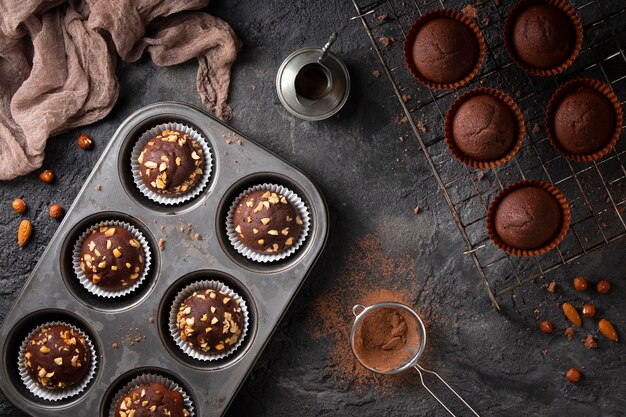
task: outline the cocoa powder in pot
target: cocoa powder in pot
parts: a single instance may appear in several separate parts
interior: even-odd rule
[[[354,345],[355,354],[363,364],[371,368],[384,372],[399,368],[405,365],[414,357],[419,341],[419,335],[414,317],[404,310],[390,307],[379,307],[367,313],[359,323],[355,332]]]

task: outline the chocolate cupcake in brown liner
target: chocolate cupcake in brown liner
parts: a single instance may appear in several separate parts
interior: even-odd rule
[[[513,8],[506,19],[504,27],[504,41],[506,49],[513,62],[524,71],[536,76],[552,76],[563,72],[570,67],[580,52],[583,38],[583,27],[575,9],[565,0],[521,0]]]
[[[447,114],[445,121],[445,132],[446,142],[453,155],[461,162],[471,167],[481,169],[491,169],[507,163],[519,151],[525,136],[525,125],[523,116],[516,102],[508,95],[502,91],[491,88],[478,88],[465,93],[454,102]]]
[[[408,32],[404,44],[404,53],[405,63],[414,77],[428,88],[438,90],[455,89],[465,84],[475,77],[482,65],[486,49],[484,38],[479,28],[471,18],[458,11],[446,9],[439,9],[426,14],[416,20]]]
[[[623,120],[622,108],[619,100],[610,87],[598,80],[586,78],[578,78],[570,81],[561,86],[552,96],[547,106],[546,115],[547,134],[555,150],[568,159],[580,162],[588,162],[601,158],[611,151],[619,138],[621,132]]]
[[[503,190],[495,197],[488,210],[486,222],[488,234],[496,246],[508,254],[522,257],[535,256],[548,252],[557,246],[565,236],[569,228],[571,217],[570,207],[564,195],[554,185],[538,180],[524,180],[512,184]]]

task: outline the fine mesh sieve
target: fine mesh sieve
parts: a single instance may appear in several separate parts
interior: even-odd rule
[[[456,416],[434,393],[425,383],[423,373],[431,374],[437,378],[476,416],[480,417],[478,413],[440,376],[435,372],[424,368],[417,363],[426,346],[426,330],[423,322],[416,312],[409,307],[403,304],[395,302],[382,302],[367,307],[359,303],[353,307],[352,311],[356,318],[353,325],[350,336],[350,342],[353,353],[361,365],[372,372],[387,375],[397,374],[405,371],[410,368],[414,368],[418,373],[422,384],[432,397],[436,399],[443,408],[452,416]],[[401,310],[407,313],[415,320],[412,324],[407,322],[407,326],[414,326],[418,336],[412,341],[413,345],[406,348],[413,355],[407,361],[392,369],[381,370],[364,363],[359,356],[355,347],[355,336],[363,319],[368,315],[379,308],[388,308]]]

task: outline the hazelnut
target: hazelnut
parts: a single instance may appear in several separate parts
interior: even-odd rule
[[[565,374],[567,380],[573,383],[575,383],[579,381],[581,377],[581,374],[579,370],[575,368],[571,368],[566,372],[566,376]]]
[[[596,313],[596,309],[594,305],[593,304],[585,303],[582,308],[582,313],[584,317],[590,318],[594,317]]]
[[[43,170],[39,175],[39,179],[43,182],[49,184],[53,182],[54,178],[54,173],[50,170]]]
[[[547,320],[543,320],[545,321],[540,322],[539,327],[540,331],[546,334],[548,334],[552,333],[553,329],[553,326],[551,322]]]
[[[12,208],[16,213],[21,214],[25,212],[27,208],[26,204],[22,199],[18,198],[12,202]]]
[[[588,282],[585,278],[581,276],[578,276],[574,278],[573,283],[574,288],[578,291],[584,291],[586,290],[588,286]]]
[[[88,135],[84,134],[83,134],[78,137],[77,142],[80,148],[86,150],[90,150],[93,146],[93,141]]]
[[[609,281],[605,280],[602,280],[598,282],[596,286],[597,292],[601,294],[605,294],[609,292],[611,288],[611,284]]]
[[[58,204],[54,204],[50,206],[49,210],[49,214],[51,218],[56,220],[62,218],[64,214],[64,210],[62,206]]]

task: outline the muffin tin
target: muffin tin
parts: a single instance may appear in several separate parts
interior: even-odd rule
[[[112,400],[117,391],[140,373],[155,373],[172,379],[190,395],[197,416],[219,416],[225,411],[257,359],[324,247],[328,232],[328,214],[324,199],[314,183],[294,167],[202,111],[184,104],[166,102],[149,105],[135,112],[118,128],[29,278],[15,304],[0,327],[1,353],[0,388],[7,399],[27,414],[41,416],[108,416]],[[177,121],[191,126],[201,132],[208,141],[213,157],[213,171],[207,187],[196,198],[175,206],[160,205],[144,197],[133,182],[130,164],[132,146],[141,134],[152,126],[169,121]],[[262,182],[283,185],[298,194],[311,212],[310,234],[297,252],[283,260],[265,264],[252,261],[237,253],[228,240],[225,224],[228,208],[240,192]],[[168,330],[170,305],[178,292],[188,284],[203,279],[219,280],[246,299],[251,317],[247,337],[234,353],[220,360],[204,362],[187,356],[175,343]],[[28,333],[39,324],[56,320],[70,323],[82,329],[93,340],[98,360],[96,375],[81,394],[58,401],[46,401],[31,395],[20,379],[17,364],[19,347]],[[79,282],[72,267],[72,248],[79,235],[92,224],[106,220],[120,220],[132,224],[146,237],[152,253],[152,267],[142,287],[126,296],[113,299],[101,298],[89,293]],[[164,239],[164,249],[160,249],[160,239]]]

